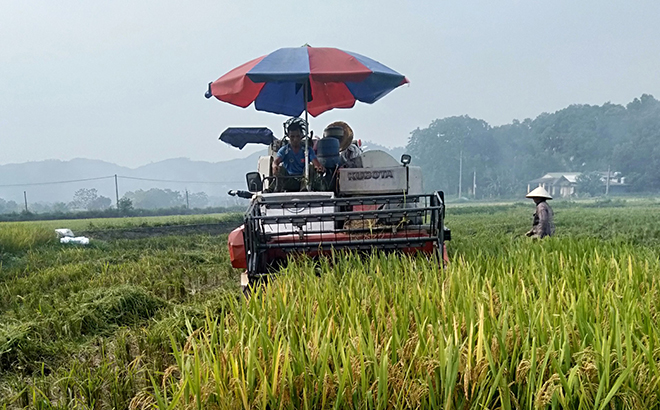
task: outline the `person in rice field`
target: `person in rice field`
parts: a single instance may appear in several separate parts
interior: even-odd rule
[[[555,228],[553,220],[553,212],[546,200],[551,200],[552,198],[548,192],[542,187],[538,187],[526,195],[527,198],[533,199],[536,205],[536,211],[533,216],[533,225],[531,230],[526,233],[526,236],[534,238],[542,238],[547,236],[551,236],[555,233]]]

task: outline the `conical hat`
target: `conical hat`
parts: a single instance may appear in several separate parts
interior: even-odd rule
[[[327,125],[326,129],[334,127],[342,127],[344,131],[343,137],[340,141],[340,150],[342,151],[348,148],[352,142],[354,137],[353,131],[350,126],[346,123],[342,121],[337,121]]]
[[[530,192],[525,196],[528,198],[541,198],[552,199],[552,196],[542,187],[540,186]]]

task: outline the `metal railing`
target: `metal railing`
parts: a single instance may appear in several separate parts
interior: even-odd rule
[[[304,253],[314,257],[335,250],[364,251],[374,250],[433,253],[440,249],[445,239],[444,218],[444,196],[441,191],[429,194],[413,195],[394,195],[342,198],[276,200],[272,198],[258,199],[252,202],[246,214],[244,236],[248,262],[248,275],[254,276],[266,273],[294,253]]]

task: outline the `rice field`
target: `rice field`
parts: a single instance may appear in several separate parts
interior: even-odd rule
[[[656,408],[660,398],[660,333],[658,329],[660,254],[660,224],[655,223],[660,207],[655,205],[602,207],[556,206],[557,237],[538,241],[521,236],[531,222],[532,205],[513,205],[493,207],[464,207],[448,210],[447,223],[452,229],[449,267],[442,271],[431,260],[375,254],[365,258],[339,254],[315,264],[307,259],[293,262],[267,286],[257,288],[249,301],[239,295],[238,272],[229,266],[224,236],[201,235],[97,242],[88,247],[61,247],[37,227],[27,228],[15,245],[0,233],[0,401],[6,408],[255,409],[294,408],[384,409],[433,408],[575,409]]]
[[[236,220],[238,215],[234,213],[220,213],[216,214],[186,215],[135,217],[98,218],[71,220],[70,219],[62,220],[31,221],[27,222],[0,222],[0,227],[6,227],[13,226],[20,227],[24,226],[29,227],[33,227],[37,226],[50,229],[68,228],[74,231],[92,231],[114,229],[127,229],[139,227],[153,227],[177,225],[198,224],[206,224],[217,223],[229,220]]]

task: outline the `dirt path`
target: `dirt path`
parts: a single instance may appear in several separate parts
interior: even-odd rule
[[[79,236],[86,236],[92,239],[108,240],[121,239],[138,239],[159,236],[178,235],[176,236],[186,235],[207,234],[212,235],[225,234],[230,232],[241,224],[234,221],[223,222],[204,224],[174,225],[122,228],[101,230],[85,231],[75,232]]]

